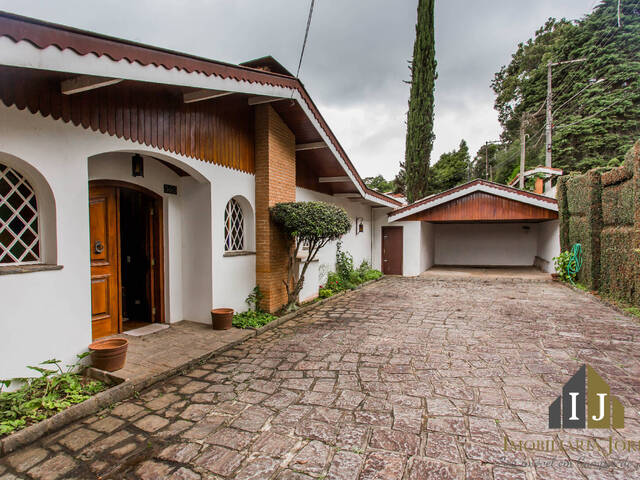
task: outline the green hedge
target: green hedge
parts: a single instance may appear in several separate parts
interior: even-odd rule
[[[581,243],[583,248],[583,265],[577,280],[590,288],[635,305],[640,305],[640,142],[637,142],[627,155],[622,166],[604,172],[595,169],[581,175],[569,175],[561,178],[558,183],[558,203],[560,219],[560,238],[562,250],[569,250],[574,243]]]
[[[602,191],[602,204],[603,224],[612,226],[633,225],[634,221],[634,185],[632,180],[627,180],[620,183],[605,186]]]
[[[607,246],[602,249],[600,291],[606,294],[630,303],[636,303],[637,298],[637,283],[635,254],[632,247],[633,243],[633,228],[628,226],[608,227],[601,232],[602,245]]]

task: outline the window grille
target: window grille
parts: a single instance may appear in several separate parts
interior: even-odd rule
[[[237,251],[244,250],[244,218],[242,209],[239,203],[234,199],[230,199],[226,206],[225,213],[225,251]]]
[[[21,264],[36,263],[40,261],[40,248],[39,219],[36,195],[32,187],[25,177],[12,168],[0,163],[0,264]]]

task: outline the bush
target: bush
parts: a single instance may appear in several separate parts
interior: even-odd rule
[[[249,307],[249,311],[234,314],[232,324],[235,327],[243,329],[250,328],[258,328],[263,326],[274,320],[276,317],[269,313],[262,311],[259,304],[264,295],[262,293],[259,287],[257,285],[247,297],[245,301]]]
[[[353,259],[351,254],[342,250],[342,242],[338,242],[336,248],[336,273],[345,281],[349,281],[350,275],[354,272]]]
[[[276,317],[270,313],[252,310],[246,312],[235,314],[233,318],[232,325],[235,327],[243,329],[250,328],[259,328],[273,321]]]
[[[555,270],[561,280],[569,283],[572,279],[569,274],[567,270],[571,257],[571,253],[567,251],[562,251],[559,256],[553,258]]]
[[[17,379],[25,383],[17,391],[0,393],[0,436],[9,434],[45,419],[75,404],[80,403],[106,388],[105,384],[96,380],[87,379],[75,371],[79,366],[79,361],[90,353],[88,352],[78,356],[78,363],[68,366],[65,372],[60,365],[61,361],[56,359],[48,360],[39,364],[47,366],[51,365],[55,366],[55,370],[38,366],[27,367],[38,372],[42,375],[37,378]],[[11,380],[2,380],[0,385],[10,386]]]
[[[353,271],[349,273],[349,283],[353,284],[358,285],[364,282],[364,281],[358,271]]]
[[[359,284],[382,277],[382,272],[372,269],[368,261],[364,260],[357,269],[354,269],[352,255],[348,252],[343,251],[341,242],[338,242],[336,254],[336,272],[331,272],[328,274],[327,281],[325,286],[320,285],[319,298],[327,298],[341,291],[355,289]]]
[[[329,288],[321,288],[319,291],[319,297],[323,299],[326,298],[328,298],[338,292],[335,292]]]
[[[378,270],[370,269],[372,270],[367,271],[362,278],[363,278],[364,283],[365,282],[373,280],[380,278],[383,274]]]

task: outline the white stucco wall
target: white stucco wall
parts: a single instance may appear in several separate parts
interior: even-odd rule
[[[420,222],[421,228],[421,257],[420,268],[421,272],[425,271],[433,266],[435,262],[435,225],[427,222]]]
[[[435,224],[435,265],[500,266],[532,266],[537,252],[537,224],[528,224],[515,223],[511,224]]]
[[[359,202],[324,194],[298,187],[296,191],[296,201],[321,201],[338,205],[346,209],[351,222],[351,230],[341,238],[342,248],[353,256],[356,269],[364,259],[371,263],[371,206]],[[313,270],[317,270],[317,274],[307,274],[305,278],[305,286],[304,295],[314,290],[317,294],[319,285],[324,283],[329,272],[335,270],[336,250],[337,242],[331,242],[318,252],[318,266],[313,265]],[[363,219],[363,233],[356,233],[355,218]],[[301,299],[306,298],[301,295]]]
[[[381,263],[381,254],[382,226],[398,226],[403,228],[403,276],[417,276],[428,268],[433,264],[433,249],[430,243],[433,237],[433,231],[431,226],[423,224],[423,222],[410,221],[404,222],[400,221],[391,223],[388,222],[388,213],[392,210],[386,207],[373,209],[374,226],[373,235],[373,264],[374,268],[382,270]]]
[[[537,227],[537,250],[536,255],[538,258],[536,262],[537,266],[542,270],[549,273],[553,273],[555,270],[553,263],[553,258],[558,256],[560,252],[559,220],[550,221],[539,223]]]
[[[55,255],[46,257],[56,259],[62,270],[8,275],[0,275],[0,316],[0,379],[33,374],[25,367],[53,357],[69,363],[91,343],[88,199],[89,158],[107,152],[141,153],[175,163],[195,178],[184,178],[178,182],[179,195],[165,201],[165,276],[168,286],[165,295],[167,317],[172,321],[183,319],[209,322],[209,309],[215,306],[228,306],[241,310],[245,308],[244,299],[255,285],[255,256],[224,257],[224,207],[230,197],[241,194],[254,207],[254,176],[164,151],[81,128],[12,107],[0,106],[0,151],[27,162],[46,180],[55,200],[55,242],[47,242],[44,249],[56,244]],[[176,178],[169,169],[145,165],[145,178],[130,177],[130,162],[116,159],[111,163],[92,163],[90,177],[133,180],[159,193],[165,180]],[[197,182],[197,187],[189,190],[194,197],[184,198],[188,182]],[[213,244],[207,257],[203,246],[208,240]]]

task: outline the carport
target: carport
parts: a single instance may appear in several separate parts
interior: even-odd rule
[[[553,272],[553,257],[559,254],[559,233],[557,200],[548,196],[529,192],[479,179],[431,196],[389,213],[389,224],[405,224],[409,222],[422,222],[419,255],[427,259],[426,268],[434,266],[506,267],[521,267],[534,266],[546,272]]]

